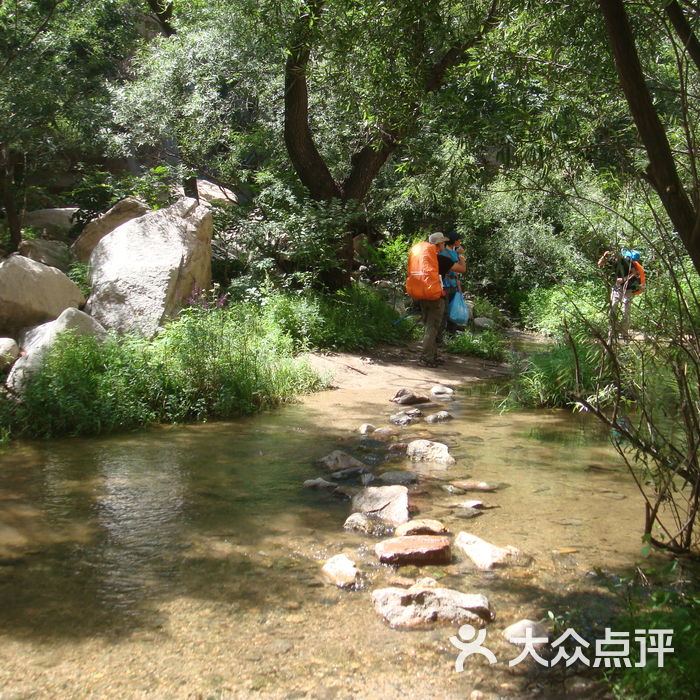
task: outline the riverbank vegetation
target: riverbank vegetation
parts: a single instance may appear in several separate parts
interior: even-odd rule
[[[28,385],[20,402],[8,393],[0,397],[0,430],[5,440],[22,437],[58,437],[68,435],[93,435],[154,424],[229,418],[265,409],[326,386],[329,378],[318,376],[299,355],[306,350],[363,350],[381,341],[397,343],[413,332],[407,323],[392,324],[399,317],[374,291],[358,288],[331,296],[299,295],[273,291],[261,292],[252,300],[227,303],[224,297],[201,292],[191,299],[192,303],[151,342],[138,337],[110,335],[106,340],[66,333],[58,341]]]

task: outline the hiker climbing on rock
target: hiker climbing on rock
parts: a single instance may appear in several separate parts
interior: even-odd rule
[[[443,362],[437,355],[437,336],[443,319],[445,306],[445,293],[442,283],[442,277],[450,272],[464,273],[466,269],[464,257],[460,254],[456,264],[452,259],[438,254],[444,249],[447,239],[441,232],[431,233],[427,241],[416,243],[410,250],[408,262],[408,273],[406,283],[406,292],[419,303],[424,324],[424,336],[419,364],[434,368]]]
[[[626,249],[619,252],[608,250],[604,252],[598,261],[598,266],[609,271],[611,276],[612,289],[610,298],[611,308],[611,325],[610,340],[616,333],[618,328],[621,335],[624,339],[629,339],[629,329],[631,302],[633,297],[643,292],[645,281],[645,275],[644,270],[639,261],[641,257],[639,251]],[[622,317],[619,326],[616,317],[616,308],[621,303]]]

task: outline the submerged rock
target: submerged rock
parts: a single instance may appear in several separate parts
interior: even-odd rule
[[[407,485],[417,483],[419,479],[419,474],[413,471],[401,470],[397,470],[393,471],[387,471],[377,476],[384,484],[391,485]]]
[[[360,467],[353,467],[346,469],[339,470],[331,473],[331,478],[335,480],[344,480],[356,478],[359,479],[361,475],[368,473],[368,468],[364,466]]]
[[[394,428],[388,427],[380,427],[382,428],[377,428],[374,432],[373,436],[379,438],[386,439],[397,435],[398,433]]]
[[[408,492],[405,486],[398,485],[369,487],[363,489],[352,498],[352,511],[376,516],[395,525],[401,524],[409,519],[408,502]]]
[[[419,416],[410,415],[402,410],[401,412],[394,414],[390,416],[389,421],[394,424],[400,426],[407,426],[417,422],[421,419]]]
[[[367,465],[346,452],[339,450],[335,450],[328,455],[318,460],[318,463],[324,467],[329,471],[335,472],[341,470],[352,468],[367,468]]]
[[[501,547],[492,544],[470,533],[464,532],[460,532],[457,536],[455,542],[455,546],[469,558],[479,570],[490,570],[497,565],[506,565],[516,563],[521,554],[517,548],[511,546]]]
[[[408,589],[392,587],[372,591],[371,598],[376,611],[395,629],[418,629],[432,626],[437,623],[462,624],[468,623],[479,628],[484,627],[496,617],[487,598],[480,594],[467,594],[453,589],[438,587],[418,582]]]
[[[437,423],[446,422],[455,418],[449,412],[445,411],[440,411],[436,413],[431,414],[426,417],[426,422],[432,424]]]
[[[442,400],[447,399],[452,399],[454,394],[454,390],[446,386],[442,385],[436,385],[431,388],[431,393],[434,397]]]
[[[303,482],[303,487],[309,489],[321,489],[334,490],[337,488],[337,484],[328,481],[320,477],[319,478],[307,480]]]
[[[486,482],[468,479],[458,480],[451,482],[451,485],[464,492],[472,491],[481,492],[493,492],[497,490],[497,486]]]
[[[425,396],[416,394],[408,388],[400,388],[390,400],[400,405],[410,405],[422,403],[428,403],[432,400]]]
[[[355,564],[346,554],[339,554],[330,558],[323,566],[321,572],[323,577],[326,582],[337,586],[343,588],[355,586],[359,580],[360,573]]]
[[[456,461],[449,453],[449,449],[446,444],[424,440],[415,440],[410,442],[407,448],[407,455],[412,461],[423,462],[432,462],[447,466],[455,465]]]
[[[483,511],[479,509],[467,507],[459,508],[454,512],[455,516],[462,519],[471,519],[482,515]]]
[[[390,564],[398,566],[411,565],[432,565],[449,564],[452,558],[449,538],[442,536],[418,535],[398,536],[378,543],[375,547],[375,551],[381,563]]]
[[[512,624],[505,629],[502,634],[504,638],[512,644],[521,645],[525,644],[525,639],[528,635],[533,638],[537,638],[545,641],[539,641],[532,644],[535,649],[540,650],[548,644],[549,636],[549,632],[546,626],[539,622],[527,619],[524,619]]]
[[[390,523],[376,516],[366,514],[357,512],[350,515],[346,520],[343,527],[347,530],[351,530],[374,536],[385,536],[393,534],[394,526]]]

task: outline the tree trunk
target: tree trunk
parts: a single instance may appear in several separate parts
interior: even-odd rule
[[[672,0],[664,9],[672,24],[677,34],[695,65],[697,70],[700,70],[700,43],[694,33],[682,9],[676,0]]]
[[[14,184],[15,166],[15,159],[10,151],[3,145],[0,149],[0,202],[5,210],[7,224],[10,236],[10,253],[18,250],[21,239],[21,221],[17,207]]]
[[[607,31],[609,42],[622,88],[636,126],[649,158],[647,174],[661,201],[674,227],[677,231],[696,268],[700,273],[700,221],[691,201],[680,180],[667,137],[645,81],[632,32],[622,0],[599,0]]]

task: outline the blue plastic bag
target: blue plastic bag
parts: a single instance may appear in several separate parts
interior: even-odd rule
[[[469,322],[470,316],[469,306],[467,306],[461,293],[457,293],[450,303],[448,311],[448,317],[455,325],[464,326]]]

